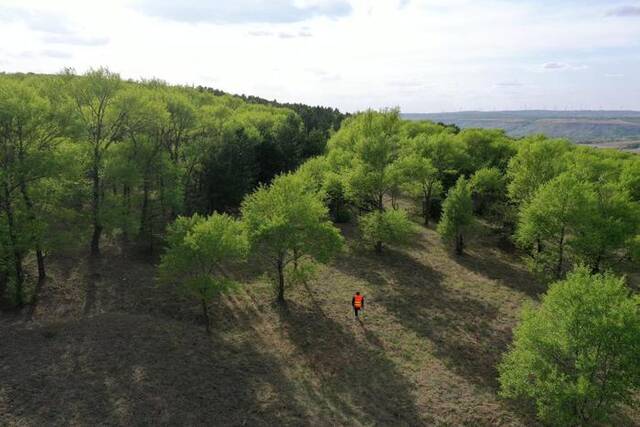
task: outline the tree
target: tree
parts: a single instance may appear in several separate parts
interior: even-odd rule
[[[396,209],[382,212],[378,211],[373,211],[361,216],[359,220],[364,239],[370,243],[376,245],[376,250],[379,254],[382,250],[382,244],[397,245],[402,245],[407,244],[415,233],[414,225],[409,219],[405,211]]]
[[[398,111],[392,110],[381,112],[368,111],[347,121],[348,127],[340,130],[346,132],[350,132],[348,143],[344,148],[350,152],[351,158],[347,170],[345,170],[347,196],[367,210],[373,210],[384,211],[384,198],[397,184],[396,177],[393,173],[393,162],[397,159],[399,139],[398,132],[400,120]]]
[[[590,189],[588,185],[580,181],[568,173],[564,173],[542,186],[528,203],[521,210],[515,237],[520,247],[529,248],[536,247],[532,253],[533,259],[533,269],[550,275],[556,278],[562,277],[567,256],[566,249],[568,239],[572,238],[578,225],[588,213],[587,208]]]
[[[24,301],[23,289],[24,275],[22,263],[27,248],[32,248],[36,253],[39,285],[45,280],[46,274],[43,244],[45,219],[40,216],[37,202],[33,198],[33,187],[46,178],[51,177],[55,174],[54,151],[56,138],[62,134],[62,126],[55,114],[55,109],[46,97],[41,95],[33,86],[23,81],[15,81],[3,78],[0,81],[0,164],[2,168],[0,179],[1,190],[0,205],[5,216],[13,260],[17,305],[22,305]]]
[[[202,217],[196,214],[192,217],[179,217],[168,229],[167,237],[168,247],[160,262],[159,275],[162,282],[176,284],[184,291],[198,299],[202,307],[207,333],[210,333],[210,320],[208,306],[210,300],[216,295],[232,288],[234,283],[228,276],[227,270],[231,265],[244,259],[248,250],[248,242],[241,222],[225,214],[217,214],[207,217]]]
[[[276,178],[270,186],[261,186],[244,200],[241,208],[243,220],[246,226],[252,251],[270,263],[276,274],[277,300],[283,304],[285,300],[285,268],[291,263],[296,263],[304,258],[309,258],[319,262],[326,262],[341,249],[343,239],[339,232],[329,221],[327,208],[323,202],[320,194],[308,191],[308,187],[299,175],[287,174]]]
[[[503,175],[498,168],[493,167],[491,168],[482,168],[476,171],[469,181],[471,186],[475,212],[480,215],[485,215],[491,218],[496,218],[503,212],[503,208],[506,201],[506,183]]]
[[[470,175],[481,168],[496,168],[501,171],[506,171],[509,161],[516,152],[516,147],[512,140],[506,135],[504,130],[490,129],[465,129],[459,133],[458,138],[463,142],[469,161],[469,167],[467,171]]]
[[[347,119],[341,129],[329,142],[328,163],[343,177],[345,196],[364,212],[378,211],[379,215],[370,215],[364,221],[360,221],[360,225],[367,225],[371,230],[384,228],[385,197],[390,197],[396,209],[395,199],[405,176],[396,164],[400,145],[400,119],[398,110],[387,110],[380,112],[368,111]],[[341,189],[335,180],[331,183],[333,193],[338,193]],[[384,241],[380,240],[374,243],[377,252],[381,252]],[[368,233],[369,236],[383,236],[379,233]],[[380,221],[374,228],[371,222]]]
[[[622,188],[629,192],[632,199],[637,202],[640,202],[640,159],[637,158],[633,158],[626,161],[621,174],[620,181]]]
[[[102,176],[105,156],[112,144],[121,137],[122,127],[126,117],[126,111],[122,110],[123,105],[116,102],[122,83],[119,75],[104,68],[88,71],[82,78],[67,76],[70,80],[70,93],[76,108],[76,113],[83,128],[84,138],[90,145],[90,163],[88,168],[92,187],[91,206],[93,225],[93,231],[91,241],[91,256],[100,256],[100,241],[104,228],[102,217],[103,199]]]
[[[502,396],[510,398],[526,397],[535,400],[539,417],[545,422],[553,425],[564,426],[609,424],[609,418],[620,403],[631,403],[634,391],[640,389],[640,364],[637,359],[640,348],[640,298],[631,296],[622,279],[609,274],[590,276],[588,267],[579,267],[564,280],[551,286],[539,307],[528,306],[524,310],[521,321],[514,333],[514,341],[499,367],[499,375]]]
[[[424,225],[427,226],[431,215],[431,203],[434,196],[441,191],[442,184],[440,180],[441,175],[430,159],[413,152],[405,156],[402,156],[396,163],[396,167],[404,177],[409,187],[409,193],[419,193],[422,201],[421,206]]]
[[[630,199],[629,192],[623,189],[616,183],[605,182],[590,184],[591,191],[587,193],[588,199],[587,204],[577,206],[582,213],[579,223],[575,226],[575,236],[572,242],[572,246],[578,259],[590,266],[593,272],[599,272],[603,265],[610,266],[627,257],[634,244],[633,238],[640,233],[640,205]]]
[[[455,250],[458,255],[464,254],[464,235],[469,226],[473,223],[473,205],[471,195],[471,191],[469,183],[464,177],[460,177],[455,186],[449,190],[443,205],[443,216],[437,227],[438,232],[444,240],[455,243]]]
[[[568,141],[560,139],[548,139],[542,136],[533,136],[517,142],[517,153],[511,158],[507,171],[507,176],[509,180],[508,193],[511,200],[518,205],[531,199],[539,187],[566,170],[567,164],[565,154],[571,151],[571,145]]]

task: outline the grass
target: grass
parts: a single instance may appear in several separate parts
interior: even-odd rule
[[[527,273],[514,251],[498,249],[497,238],[489,228],[482,228],[463,257],[452,256],[433,230],[423,228],[411,247],[402,250],[387,248],[381,257],[360,244],[354,226],[342,227],[348,243],[344,253],[328,266],[320,267],[314,281],[287,290],[287,307],[275,306],[273,291],[255,263],[238,273],[245,285],[235,294],[225,296],[212,304],[214,336],[205,336],[197,304],[174,293],[173,289],[155,285],[153,264],[110,248],[101,261],[92,264],[72,258],[53,259],[50,279],[44,289],[31,323],[9,314],[0,315],[0,425],[154,425],[158,424],[275,425],[481,425],[523,426],[537,425],[531,404],[508,402],[497,397],[496,365],[510,342],[521,305],[534,300],[546,289]],[[350,305],[351,297],[357,289],[367,297],[363,320],[355,321]],[[640,422],[639,409],[627,408],[617,425],[634,425]]]

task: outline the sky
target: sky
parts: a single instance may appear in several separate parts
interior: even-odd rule
[[[238,94],[249,94],[285,102],[299,102],[336,107],[350,112],[371,108],[400,107],[403,112],[435,112],[473,110],[564,109],[640,109],[640,0],[191,0],[83,0],[0,0],[0,71],[54,73],[70,66],[80,73],[103,65],[127,78],[159,78],[170,83],[207,86]]]

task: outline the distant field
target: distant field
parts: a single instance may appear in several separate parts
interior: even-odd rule
[[[519,137],[534,134],[543,134],[553,137],[567,138],[577,143],[606,143],[608,147],[637,151],[640,144],[640,112],[634,111],[503,111],[499,112],[468,112],[425,114],[403,114],[404,118],[411,120],[429,120],[451,124],[455,124],[462,128],[503,128],[510,136]]]
[[[640,153],[640,140],[636,140],[634,141],[616,141],[604,142],[586,143],[583,145],[588,145],[600,148],[610,148],[639,153]]]

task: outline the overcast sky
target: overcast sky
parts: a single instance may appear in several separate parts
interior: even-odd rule
[[[8,72],[57,72],[68,66],[82,72],[91,67],[106,66],[127,78],[156,77],[172,83],[204,85],[235,93],[251,94],[282,101],[327,105],[349,111],[398,105],[405,112],[433,112],[467,110],[526,109],[640,109],[640,0],[319,0],[83,0],[0,0],[0,70]]]

